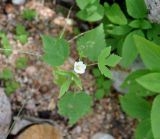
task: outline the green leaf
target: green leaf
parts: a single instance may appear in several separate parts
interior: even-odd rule
[[[156,44],[160,45],[160,25],[158,24],[152,24],[152,29],[147,30],[147,38],[151,41],[155,42]]]
[[[106,16],[112,23],[120,25],[126,25],[127,23],[127,19],[120,8],[118,4],[114,3],[112,6],[108,7],[105,6],[105,14]]]
[[[133,62],[136,58],[138,54],[137,50],[133,37],[133,35],[138,34],[136,35],[144,36],[143,32],[140,30],[136,30],[128,34],[123,43],[122,50],[122,56],[121,65],[126,68],[127,67],[133,63]]]
[[[9,96],[13,93],[19,88],[19,84],[17,82],[13,81],[7,81],[5,84],[5,91],[8,96]]]
[[[152,106],[151,115],[151,124],[153,135],[155,139],[160,139],[160,95],[156,96],[156,97],[153,102]]]
[[[16,27],[16,34],[15,38],[21,42],[23,44],[25,44],[28,40],[29,33],[28,33],[23,25],[19,24],[17,24]]]
[[[25,19],[29,20],[33,20],[36,16],[37,14],[35,10],[29,9],[24,9],[22,13],[22,17]]]
[[[1,43],[4,49],[6,49],[4,52],[5,55],[8,56],[12,53],[12,48],[8,39],[6,35],[7,34],[1,33],[0,38],[1,36]]]
[[[135,132],[135,139],[154,139],[153,136],[151,128],[151,123],[150,119],[145,119],[141,121],[138,125]]]
[[[130,116],[133,118],[144,119],[149,117],[150,115],[151,105],[144,99],[135,95],[134,93],[128,93],[124,96],[120,96],[120,103],[123,110],[124,111]]]
[[[155,92],[160,93],[160,84],[159,86],[160,80],[160,72],[158,73],[150,73],[140,77],[136,79],[137,82],[145,88],[151,91]]]
[[[97,0],[76,0],[76,2],[78,6],[80,9],[84,9],[89,3],[92,3],[96,1]]]
[[[154,43],[150,41],[145,39],[145,38],[135,35],[134,38],[135,43],[139,53],[140,53],[140,55],[146,67],[151,70],[160,70],[160,63],[159,65],[160,57],[160,46],[159,46]]]
[[[147,20],[143,20],[145,19],[141,20],[134,20],[129,23],[129,26],[133,28],[146,29],[151,29],[152,27],[151,23]]]
[[[106,67],[106,58],[110,55],[111,49],[111,47],[106,47],[108,48],[103,49],[100,54],[98,58],[98,67],[101,72],[105,77],[112,78],[112,74],[110,70]]]
[[[10,80],[13,79],[13,73],[10,69],[6,68],[4,69],[3,70],[0,74],[0,79],[6,80]]]
[[[75,93],[68,92],[68,93],[61,98],[58,103],[59,113],[64,116],[68,118],[69,118],[69,123],[72,125],[77,122],[80,118],[84,116],[89,112],[91,111],[92,101],[92,97],[86,94],[85,92]]]
[[[101,89],[96,90],[95,96],[97,100],[98,100],[102,99],[105,95],[105,91],[102,87]]]
[[[112,35],[116,35],[121,36],[119,35],[124,35],[130,32],[132,28],[127,25],[116,26],[114,25],[108,24],[110,25],[106,26],[106,29],[107,33],[111,34]]]
[[[53,73],[54,77],[54,81],[57,85],[61,86],[63,84],[68,80],[71,80],[75,85],[81,89],[82,89],[82,85],[80,77],[75,72],[62,70],[58,69],[54,69]]]
[[[19,69],[23,69],[27,67],[27,58],[25,57],[18,57],[20,58],[16,59],[16,68]]]
[[[119,62],[121,58],[118,56],[114,55],[110,55],[111,49],[111,47],[107,47],[103,49],[100,54],[98,58],[98,67],[101,72],[105,77],[112,78],[112,74],[110,70],[106,67],[106,65],[109,66],[114,67]]]
[[[59,99],[60,98],[68,91],[68,90],[72,81],[70,80],[66,80],[62,85],[60,89]]]
[[[144,0],[126,0],[126,5],[128,14],[132,17],[135,18],[144,18],[146,16],[147,12],[146,6]]]
[[[152,92],[148,90],[139,84],[137,83],[136,79],[151,72],[152,71],[146,70],[137,70],[129,74],[121,86],[123,88],[124,90],[124,88],[128,90],[129,93],[134,93],[138,96],[152,96],[156,94],[155,92]]]
[[[83,20],[85,21],[94,22],[102,19],[104,15],[104,11],[103,7],[99,2],[98,0],[95,0],[94,3],[90,3],[83,9],[77,13],[77,17],[78,17]]]
[[[42,38],[44,50],[44,54],[43,59],[46,63],[52,66],[58,66],[62,65],[67,58],[68,58],[69,54],[69,45],[67,41],[62,38],[61,39],[59,38],[54,38],[50,36],[44,36],[43,34]]]
[[[78,50],[79,53],[81,57],[88,57],[89,59],[89,60],[93,61],[97,61],[98,59],[98,57],[102,49],[105,48],[106,44],[105,40],[105,36],[103,26],[103,24],[101,24],[101,25],[85,33],[84,36],[80,37],[77,42]]]
[[[106,60],[106,65],[111,66],[109,67],[114,67],[120,62],[121,58],[120,56],[113,54],[111,54]]]

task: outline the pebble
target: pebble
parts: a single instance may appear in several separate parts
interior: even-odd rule
[[[26,0],[12,0],[12,3],[16,5],[20,5],[25,3]]]
[[[91,139],[116,139],[111,135],[106,133],[102,133],[100,132],[98,133],[97,133],[94,135],[93,136]]]

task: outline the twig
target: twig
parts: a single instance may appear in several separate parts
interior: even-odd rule
[[[93,63],[91,64],[86,65],[88,66],[94,66],[98,64],[99,63]]]
[[[27,103],[30,98],[27,98],[26,100],[21,107],[16,117],[20,117],[20,115],[23,109]],[[11,125],[11,126],[8,131],[6,135],[6,138],[4,139],[7,139],[8,136],[14,127],[16,123],[16,120],[14,120],[14,121]]]
[[[65,24],[61,33],[60,38],[62,38],[65,32],[66,27],[67,23],[66,20],[68,20],[70,16],[73,6],[69,9],[69,11],[67,17],[65,21]]]
[[[86,33],[90,31],[90,30],[83,32],[73,37],[72,39],[68,40],[69,43],[70,41],[70,43],[78,38],[82,36]]]
[[[18,53],[26,54],[35,56],[39,57],[43,56],[42,55],[34,53],[34,52],[23,51],[21,50],[17,50]],[[10,49],[0,48],[0,51],[11,51],[12,52],[14,50]]]

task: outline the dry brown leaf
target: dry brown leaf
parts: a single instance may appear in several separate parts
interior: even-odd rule
[[[59,130],[56,128],[48,124],[36,124],[38,125],[33,125],[28,128],[23,132],[19,135],[17,139],[62,139],[62,136]]]

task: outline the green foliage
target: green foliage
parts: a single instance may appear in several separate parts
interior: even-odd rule
[[[4,83],[5,91],[8,96],[15,92],[19,87],[19,84],[15,81],[13,72],[9,69],[7,68],[3,69],[3,70],[0,74],[0,79],[4,81]]]
[[[60,85],[60,89],[59,98],[60,98],[66,93],[71,85],[73,85],[77,87],[78,87],[81,91],[82,87],[81,81],[78,75],[71,71],[67,71],[59,69],[55,69],[53,73],[54,77],[54,81],[59,87]]]
[[[159,65],[160,57],[160,46],[159,46],[152,42],[142,37],[138,36],[135,35],[134,38],[136,45],[137,48],[139,53],[140,53],[140,55],[146,67],[151,70],[160,70],[160,63]]]
[[[111,6],[110,6],[106,4],[105,9],[105,14],[106,16],[112,23],[120,25],[126,25],[127,23],[127,19],[120,8],[118,4],[115,3]]]
[[[132,21],[129,23],[129,26],[133,28],[146,29],[151,29],[152,27],[151,23],[147,20],[144,19],[142,20],[137,19]]]
[[[134,18],[142,18],[146,17],[147,11],[146,6],[144,0],[125,0],[126,2],[127,11],[130,16]]]
[[[58,103],[59,113],[64,116],[65,116],[70,119],[69,120],[70,125],[72,125],[83,116],[84,116],[89,112],[91,111],[92,101],[92,97],[88,95],[84,92],[76,93],[68,92],[67,94],[62,97]]]
[[[19,69],[23,69],[27,67],[27,58],[23,57],[19,57],[21,58],[16,59],[16,68]]]
[[[132,28],[127,25],[122,25],[118,26],[110,24],[108,25],[106,25],[106,29],[107,33],[109,33],[111,35],[117,35],[118,36],[125,35],[130,32]]]
[[[138,83],[137,83],[136,79],[137,81],[137,77],[138,78],[151,72],[152,71],[146,70],[136,70],[138,71],[133,72],[127,76],[127,77],[121,86],[123,88],[127,89],[128,91],[129,92],[134,93],[138,96],[150,96],[155,95],[155,92],[152,92],[146,89]]]
[[[3,70],[0,74],[0,79],[5,80],[9,80],[13,79],[13,73],[10,69],[6,68],[4,69]]]
[[[94,70],[92,71],[94,76],[95,76],[96,82],[96,91],[95,96],[97,100],[99,100],[108,95],[110,91],[110,86],[111,88],[112,81],[110,80],[104,79],[106,78],[102,75],[101,74],[101,73],[98,68],[94,68],[96,69],[92,69]]]
[[[87,5],[96,1],[97,0],[86,0],[88,1],[84,0],[76,0],[76,2],[80,9],[84,9]]]
[[[104,10],[102,5],[100,5],[98,0],[92,0],[90,3],[86,2],[85,1],[82,7],[82,4],[80,4],[83,9],[78,12],[77,15],[79,18],[83,20],[92,22],[97,21],[102,19],[104,14]],[[86,5],[85,7],[84,9],[84,5]],[[88,3],[87,5],[85,4]]]
[[[36,16],[37,14],[35,10],[29,9],[24,9],[22,13],[22,17],[27,20],[33,20]]]
[[[152,27],[152,29],[147,30],[147,38],[157,44],[160,45],[160,34],[159,36],[160,29],[160,25],[157,24],[153,24]]]
[[[156,97],[153,102],[151,113],[151,124],[153,135],[155,139],[159,139],[160,137],[160,131],[159,133],[160,129],[159,131],[160,119],[160,95],[156,96]]]
[[[150,119],[144,119],[146,120],[142,120],[138,125],[135,132],[135,139],[154,139],[153,136],[151,129],[151,124]]]
[[[127,67],[132,64],[135,59],[137,58],[138,53],[133,37],[133,35],[137,34],[136,35],[144,36],[143,32],[140,30],[136,30],[134,31],[129,33],[126,37],[123,43],[122,52],[122,59],[121,64],[123,67]]]
[[[160,80],[160,72],[152,72],[154,73],[150,73],[140,77],[136,79],[137,82],[145,88],[153,92],[155,92],[160,93],[160,84],[159,86]]]
[[[121,59],[122,58],[116,55],[110,55],[111,49],[111,47],[107,47],[103,49],[100,54],[98,58],[98,67],[101,72],[105,77],[112,78],[112,74],[111,71],[105,66],[109,66],[113,67],[117,64],[118,64]]]
[[[17,24],[16,29],[16,36],[15,36],[17,40],[18,40],[23,44],[27,43],[29,34],[26,30],[24,26],[20,24]]]
[[[140,119],[144,119],[149,117],[150,116],[151,104],[150,104],[144,99],[138,96],[135,95],[137,94],[132,93],[128,93],[124,96],[120,96],[120,102],[123,110],[130,116],[134,118]]]
[[[54,66],[58,66],[62,65],[67,58],[68,58],[69,54],[69,45],[67,41],[62,38],[54,38],[50,36],[47,36],[43,35],[42,38],[44,51],[43,60],[50,65],[54,67]]]
[[[4,52],[5,55],[8,56],[12,53],[12,48],[7,37],[5,33],[1,32],[0,31],[0,35],[1,43],[3,48],[6,49]]]
[[[105,48],[106,44],[105,40],[105,36],[103,26],[103,24],[101,24],[101,25],[92,30],[91,30],[87,32],[81,37],[78,39],[77,43],[78,49],[78,51],[81,57],[85,57],[89,58],[89,60],[93,61],[97,61],[98,59],[98,57],[102,49]],[[98,33],[98,37],[97,35]]]
[[[17,82],[13,81],[7,81],[5,84],[5,91],[8,96],[9,96],[13,93],[19,88],[19,84]]]

